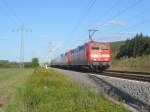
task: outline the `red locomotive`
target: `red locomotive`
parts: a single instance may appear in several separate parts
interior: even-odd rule
[[[52,60],[51,65],[52,66],[62,67],[81,68],[87,68],[93,71],[100,72],[104,70],[109,67],[112,59],[111,58],[112,51],[111,48],[111,44],[107,42],[102,42],[90,41],[84,44],[85,45],[80,46],[75,49],[69,51],[64,54],[62,54],[59,58]]]

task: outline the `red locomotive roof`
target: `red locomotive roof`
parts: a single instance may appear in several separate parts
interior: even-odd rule
[[[106,44],[110,42],[103,42],[93,41],[89,41],[87,42],[86,43],[82,45],[77,47],[78,48],[82,47],[87,44],[93,43],[100,44]],[[69,52],[64,53],[66,54],[70,52],[74,52],[74,51],[76,48],[72,49],[67,51]]]

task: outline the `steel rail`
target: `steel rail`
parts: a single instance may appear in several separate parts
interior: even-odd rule
[[[133,71],[135,72],[131,71],[124,71],[112,70],[104,70],[107,72],[111,72],[120,73],[124,73],[137,74],[150,75],[150,73],[146,72],[137,72]]]
[[[101,72],[103,73],[99,73],[99,75],[109,76],[119,78],[129,79],[134,80],[142,81],[146,82],[150,82],[150,75],[146,74],[133,73],[125,72],[121,73],[123,72],[120,72],[116,71],[118,72],[114,71],[110,71],[112,72],[106,71]]]

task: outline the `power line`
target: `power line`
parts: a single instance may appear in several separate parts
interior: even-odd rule
[[[106,24],[107,22],[112,20],[117,17],[121,15],[132,8],[136,7],[142,0],[137,0],[137,1],[125,8],[120,11],[116,14],[114,15],[110,18],[106,20],[100,25],[98,26],[102,26]],[[111,8],[110,6],[110,13],[112,9],[115,8],[116,5],[118,4],[119,0],[115,2],[114,5],[113,4]],[[107,12],[107,14],[108,14],[108,13]]]
[[[13,24],[14,24],[18,23],[13,19],[15,18],[13,18],[4,10],[3,11],[1,10],[4,16],[6,16],[9,21]],[[0,6],[1,9],[3,9],[3,8],[4,7]],[[10,27],[9,24],[8,26]]]
[[[103,26],[104,25],[108,22],[112,20],[121,15],[132,8],[136,7],[138,4],[142,2],[142,0],[137,0],[137,1],[125,8],[120,11],[116,14],[114,15],[110,18],[106,20],[101,24],[98,26]],[[117,2],[116,1],[116,3],[117,3]]]
[[[136,7],[141,1],[142,3],[142,0],[137,0],[137,1],[129,6],[122,10],[112,17],[113,18],[117,18],[115,17],[119,16],[132,8]]]
[[[96,2],[96,0],[91,0],[89,3],[88,7],[84,14],[80,16],[80,19],[79,20],[73,29],[72,33],[73,32],[74,34],[74,31],[78,29],[81,24],[82,24],[87,17],[89,13],[95,4]]]
[[[124,30],[128,30],[137,26],[143,24],[147,23],[148,25],[150,22],[149,23],[150,19],[150,18],[145,20],[140,21],[137,23],[128,27],[121,30],[119,32]]]
[[[106,13],[102,16],[103,18],[111,12],[112,12],[112,11],[116,6],[117,5],[119,4],[120,0],[118,0],[108,9],[107,9]],[[101,16],[98,17],[98,18],[99,19]]]
[[[22,26],[15,31],[20,32],[21,39],[20,44],[20,68],[24,68],[24,36],[25,32],[30,32],[33,30],[25,28],[23,24]]]
[[[125,8],[120,11],[116,14],[110,18],[106,20],[100,25],[98,26],[102,26],[106,24],[107,22],[112,20],[121,15],[132,8],[136,7],[141,1],[142,3],[142,0],[137,0],[137,1]]]
[[[8,2],[5,0],[1,0],[1,4],[2,2],[9,11],[10,13],[11,11],[11,13],[14,17],[19,23],[23,24],[23,21],[21,19],[16,13],[13,8],[9,6]]]
[[[113,10],[116,6],[116,3],[118,5],[120,1],[121,0],[117,0],[108,10],[106,14],[105,12],[105,15],[103,17],[105,16]],[[99,18],[99,17],[98,16],[98,18]],[[86,40],[87,42],[87,39]]]
[[[126,30],[126,31],[130,29],[134,28],[140,25],[146,24],[147,22],[147,25],[150,24],[150,18],[148,18],[148,19],[140,21],[135,24],[128,27],[122,29],[118,31],[119,34],[119,31],[121,35],[121,31],[123,33],[122,31]],[[133,34],[137,34],[135,33],[130,33]],[[114,34],[116,33],[111,33]],[[125,34],[126,34],[126,33],[125,32]],[[129,34],[129,33],[128,32],[128,34]]]

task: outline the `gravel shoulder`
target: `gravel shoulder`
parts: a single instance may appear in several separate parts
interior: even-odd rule
[[[129,80],[118,78],[110,77],[106,76],[102,76],[96,75],[96,76],[104,80],[105,81],[106,81],[113,86],[114,86],[123,91],[124,92],[128,93],[128,94],[136,99],[137,99],[144,103],[148,105],[150,105],[150,83],[148,82],[137,81]],[[95,77],[95,74],[93,74],[94,75]]]
[[[83,73],[69,70],[66,70],[54,68],[55,70],[59,72],[64,74],[65,75],[66,75],[73,81],[83,86],[93,90],[97,92],[98,92],[98,88],[99,88],[97,84],[96,84],[94,80],[89,79],[89,75],[88,77],[87,73]]]
[[[125,103],[136,109],[141,112],[150,112],[150,83],[146,82],[135,81],[126,79],[117,78],[106,76],[99,75],[93,74],[89,74],[90,78],[96,81],[100,86],[102,91],[111,97],[115,99]]]

